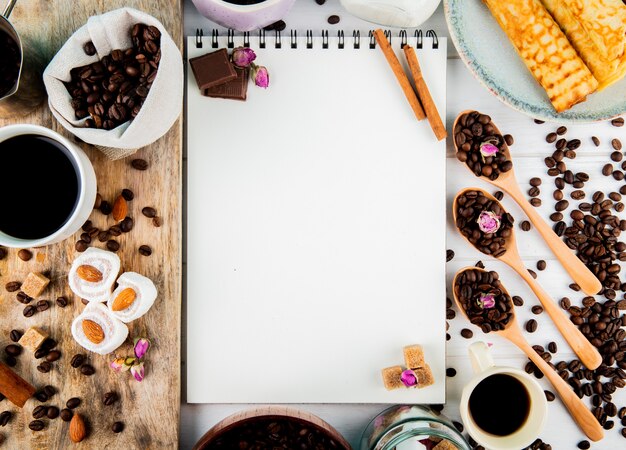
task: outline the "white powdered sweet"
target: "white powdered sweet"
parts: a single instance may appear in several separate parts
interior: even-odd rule
[[[111,315],[107,308],[101,303],[89,303],[81,314],[75,318],[72,324],[71,331],[73,336],[77,343],[87,350],[99,354],[104,355],[112,352],[122,345],[128,336],[129,330],[125,324]],[[92,342],[85,334],[83,323],[86,319],[97,324],[101,328],[104,333],[104,339],[99,343]]]
[[[111,252],[91,247],[88,249],[77,258],[74,261],[68,275],[69,284],[72,291],[78,296],[92,302],[104,302],[108,300],[111,294],[111,290],[120,271],[121,262],[118,256]],[[93,266],[102,273],[102,280],[98,282],[88,282],[79,277],[77,273],[77,268],[83,265]]]
[[[126,323],[130,322],[144,315],[152,306],[157,296],[157,290],[152,280],[144,276],[134,272],[124,272],[117,281],[118,286],[110,297],[108,304],[109,311],[117,318]],[[135,293],[136,297],[132,304],[126,308],[118,311],[113,311],[113,307],[115,300],[121,292],[128,288],[132,289]]]

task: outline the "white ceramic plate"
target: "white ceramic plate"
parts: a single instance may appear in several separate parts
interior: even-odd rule
[[[452,39],[463,61],[477,79],[504,103],[532,117],[544,120],[569,123],[576,122],[588,122],[608,119],[626,113],[626,78],[600,92],[590,95],[585,102],[576,105],[567,111],[557,114],[543,89],[534,78],[482,0],[444,0],[445,15]]]

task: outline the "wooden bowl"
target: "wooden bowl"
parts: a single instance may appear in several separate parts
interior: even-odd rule
[[[340,433],[329,424],[313,414],[287,407],[275,406],[266,406],[236,413],[224,419],[214,426],[206,433],[202,437],[194,446],[192,450],[209,450],[214,441],[228,431],[258,420],[277,419],[284,419],[295,422],[300,425],[306,425],[320,431],[328,437],[334,440],[337,444],[337,450],[352,450],[350,444],[342,437]]]

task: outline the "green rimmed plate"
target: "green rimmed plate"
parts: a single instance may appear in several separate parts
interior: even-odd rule
[[[564,123],[589,122],[604,120],[626,113],[626,78],[600,92],[588,96],[587,100],[562,113],[556,113],[545,92],[533,77],[500,27],[482,0],[444,0],[444,10],[451,37],[458,52],[465,64],[479,81],[505,104],[534,118]]]

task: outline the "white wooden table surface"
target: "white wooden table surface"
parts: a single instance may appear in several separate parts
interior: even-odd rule
[[[512,148],[516,172],[523,190],[529,189],[528,180],[535,175],[543,179],[541,198],[544,204],[540,209],[546,219],[553,210],[553,179],[547,176],[543,158],[551,154],[554,147],[545,142],[545,135],[556,128],[549,124],[537,125],[529,118],[503,105],[474,79],[456,56],[453,44],[449,42],[448,87],[448,130],[457,113],[465,109],[476,109],[491,115],[503,133],[511,133],[516,140]],[[454,228],[449,211],[447,248],[453,249],[457,256],[447,265],[448,283],[458,269],[482,260],[488,269],[497,270],[510,293],[524,297],[525,305],[516,311],[521,324],[533,316],[538,322],[538,330],[533,334],[524,333],[532,344],[546,345],[554,340],[560,349],[552,361],[573,360],[573,355],[545,313],[535,317],[529,309],[538,303],[531,291],[511,269],[471,248],[463,241]],[[449,322],[451,338],[447,346],[448,367],[457,369],[457,376],[447,379],[447,402],[444,413],[453,420],[459,420],[458,404],[463,385],[473,376],[467,355],[467,346],[478,339],[493,343],[492,351],[497,364],[523,368],[527,360],[517,348],[498,336],[485,335],[460,317],[457,311],[457,318]],[[601,168],[609,159],[611,138],[617,137],[626,143],[626,128],[614,128],[608,122],[589,125],[568,126],[568,139],[579,138],[583,143],[575,160],[568,162],[568,169],[588,172],[591,178],[585,189],[588,193],[597,190],[606,192],[617,191],[622,183],[601,175]],[[285,19],[287,27],[299,30],[370,29],[373,25],[350,16],[341,7],[338,0],[328,0],[324,6],[317,5],[314,0],[299,0]],[[570,279],[535,231],[517,233],[520,252],[528,267],[534,269],[537,259],[547,260],[547,270],[538,273],[538,281],[557,301],[565,295],[578,305],[583,296],[568,289]],[[358,449],[360,436],[368,421],[387,406],[381,405],[307,405],[296,406],[318,415],[335,427]],[[195,405],[183,403],[181,407],[181,449],[188,449],[213,425],[231,413],[246,409],[249,405]],[[583,436],[558,399],[550,404],[548,421],[541,438],[556,450],[574,449]],[[491,186],[478,180],[454,158],[450,139],[448,143],[447,192],[448,209],[456,192],[465,187],[476,186],[495,192]],[[195,34],[196,28],[203,28],[205,33],[216,26],[198,14],[190,0],[185,0],[185,34]],[[604,440],[591,447],[596,449],[613,450],[626,448],[626,440],[620,434],[621,427],[618,419],[614,428],[608,431]],[[441,5],[434,16],[420,28],[435,30],[439,36],[449,36]],[[502,202],[518,223],[526,219],[521,209],[506,196]],[[626,388],[613,395],[618,407],[626,406]],[[342,21],[333,27],[325,21],[330,14],[338,14]],[[471,328],[474,332],[473,340],[460,337],[461,328]],[[599,149],[592,145],[590,138],[593,134],[603,141]],[[545,389],[553,390],[544,378],[539,381]],[[183,347],[186,335],[183,310]],[[184,363],[183,359],[183,399],[185,398]]]

